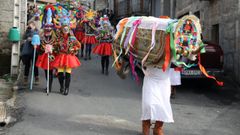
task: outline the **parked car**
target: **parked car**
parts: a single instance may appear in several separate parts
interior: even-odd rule
[[[205,68],[208,74],[214,76],[218,76],[222,74],[224,70],[223,69],[223,60],[224,58],[223,51],[220,45],[209,42],[203,42],[208,45],[205,48],[206,52],[201,54],[200,56],[201,60],[201,63]],[[186,78],[206,78],[206,77],[200,70],[198,66],[197,66],[184,70],[181,72],[181,76],[183,79]],[[198,60],[196,60],[195,62],[197,65]]]

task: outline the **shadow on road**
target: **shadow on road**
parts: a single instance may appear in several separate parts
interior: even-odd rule
[[[190,92],[196,95],[203,95],[209,99],[217,102],[218,104],[223,105],[230,105],[234,102],[239,102],[240,100],[240,92],[238,86],[229,80],[228,79],[224,79],[224,86],[218,86],[214,80],[206,79],[182,79],[182,85],[178,88],[182,90],[180,91]]]

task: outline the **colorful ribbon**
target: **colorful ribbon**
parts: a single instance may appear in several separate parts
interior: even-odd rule
[[[175,20],[171,21],[168,25],[167,30],[166,28],[166,32],[170,34],[170,43],[171,53],[175,60],[176,60],[176,51],[174,42],[173,27],[174,23],[178,22],[176,21],[178,20]]]
[[[123,32],[123,29],[126,24],[129,20],[128,18],[124,18],[124,20],[123,18],[119,24],[119,29],[115,37],[115,40],[117,40],[122,32]]]
[[[165,57],[163,67],[162,65],[162,69],[165,73],[166,70],[169,66],[170,61],[171,57],[170,42],[170,34],[167,34],[165,38]]]
[[[145,75],[147,74],[145,69],[144,68],[145,63],[150,53],[155,46],[156,42],[155,37],[156,30],[159,23],[155,22],[153,25],[152,30],[152,37],[151,46],[148,52],[144,57],[141,62],[142,66],[142,70]]]
[[[129,39],[129,42],[130,46],[129,44],[127,51],[126,49],[126,53],[127,53],[131,45],[133,48],[134,46],[135,41],[138,28],[138,27],[141,23],[141,19],[139,19],[133,22],[133,25],[132,29],[133,27],[133,32],[130,33],[130,30],[129,32],[131,35]],[[137,82],[139,83],[139,78],[135,70],[134,60],[134,56],[130,53],[130,62],[132,73]],[[132,47],[130,50],[131,53],[132,49]]]
[[[213,76],[208,75],[207,71],[206,70],[202,65],[201,62],[201,58],[199,57],[201,57],[199,52],[198,57],[198,62],[199,68],[204,75],[208,78],[214,79],[219,86],[223,86],[224,84],[224,82],[220,81],[219,81]]]

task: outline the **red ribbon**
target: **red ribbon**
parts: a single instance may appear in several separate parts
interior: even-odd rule
[[[138,26],[141,24],[141,20],[139,19],[140,20],[135,20],[137,21],[133,22],[133,26],[136,27],[134,31],[132,39],[131,44],[134,45],[136,39],[136,35],[138,30]]]
[[[165,72],[168,67],[170,62],[171,55],[169,54],[171,54],[170,47],[170,34],[167,34],[165,38],[166,42],[165,40],[165,58],[164,63],[162,68],[163,72],[164,70]]]
[[[198,55],[198,61],[199,59],[198,64],[200,69],[204,75],[208,78],[214,79],[219,86],[223,86],[224,84],[224,82],[219,81],[213,76],[208,75],[208,74],[206,70],[202,65],[201,63],[200,52]]]

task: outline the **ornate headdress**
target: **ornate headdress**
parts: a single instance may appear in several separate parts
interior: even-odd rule
[[[100,18],[99,25],[102,27],[108,25],[106,26],[111,27],[111,24],[108,17],[106,16],[108,15],[104,15],[104,16]]]
[[[44,10],[44,12],[42,22],[42,27],[44,30],[44,35],[46,35],[50,36],[52,34],[52,30],[54,26],[53,23],[53,19],[55,15],[54,15],[56,10],[55,9],[53,5],[47,5]]]
[[[68,26],[72,29],[76,28],[76,19],[72,13],[72,11],[68,11],[65,9],[61,7],[57,7],[59,8],[59,12],[57,16],[56,17],[55,19],[54,17],[54,23],[56,28],[61,28],[63,26]]]
[[[86,12],[85,17],[86,20],[89,21],[94,20],[96,15],[96,12],[91,9],[90,10]]]

